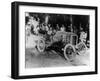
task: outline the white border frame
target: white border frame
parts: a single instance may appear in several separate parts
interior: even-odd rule
[[[95,10],[81,9],[65,8],[61,8],[49,7],[33,6],[26,6],[20,5],[19,8],[19,74],[20,76],[27,75],[35,75],[46,74],[50,74],[65,73],[69,73],[84,72],[90,72],[90,71],[92,72],[93,71],[94,73],[95,69],[95,39],[94,41],[95,37]],[[72,15],[76,14],[79,15],[77,14],[82,15],[90,15],[90,65],[86,66],[77,66],[73,67],[75,66],[69,67],[61,67],[45,68],[40,68],[26,69],[25,66],[25,12],[32,12],[47,13],[52,13],[67,14],[74,14]]]

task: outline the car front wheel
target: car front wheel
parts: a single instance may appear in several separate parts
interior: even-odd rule
[[[64,56],[66,60],[70,61],[74,59],[76,55],[74,46],[70,44],[67,44],[64,48]]]

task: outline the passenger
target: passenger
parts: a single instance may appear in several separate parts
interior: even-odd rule
[[[53,33],[52,28],[53,27],[50,27],[48,33],[48,35],[51,35]]]

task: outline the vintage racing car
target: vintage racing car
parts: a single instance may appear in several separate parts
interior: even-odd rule
[[[42,35],[41,34],[39,35],[34,36],[36,35],[32,35],[31,39],[32,38],[31,40],[30,38],[31,42],[27,43],[26,47],[30,46],[29,47],[35,46],[34,47],[40,52],[49,51],[50,50],[54,50],[60,54],[61,56],[70,61],[71,60],[75,58],[76,54],[84,54],[87,48],[84,42],[79,42],[78,44],[78,37],[75,33],[62,31],[57,31],[55,35],[50,35],[50,36],[46,34]]]

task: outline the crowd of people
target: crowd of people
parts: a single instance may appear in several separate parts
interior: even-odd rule
[[[43,34],[52,35],[52,36],[56,34],[57,31],[63,31],[76,33],[78,35],[79,33],[79,36],[78,36],[81,41],[86,42],[87,40],[87,33],[88,35],[87,31],[83,31],[83,28],[82,28],[80,24],[80,31],[78,31],[77,27],[76,29],[74,25],[73,27],[71,23],[70,26],[65,27],[67,26],[63,24],[61,25],[57,24],[56,23],[54,28],[53,25],[49,23],[44,21],[43,23],[40,23],[40,18],[39,17],[29,16],[28,15],[28,20],[25,26],[26,31],[26,35],[29,36],[30,34],[37,35]]]
[[[51,35],[56,33],[58,31],[66,31],[66,27],[63,25],[60,27],[57,23],[55,28],[53,28],[51,24],[43,23],[40,24],[39,22],[39,18],[37,21],[34,17],[29,17],[29,20],[26,24],[26,31],[27,35],[31,33],[32,34],[36,35],[41,34],[47,34]]]

